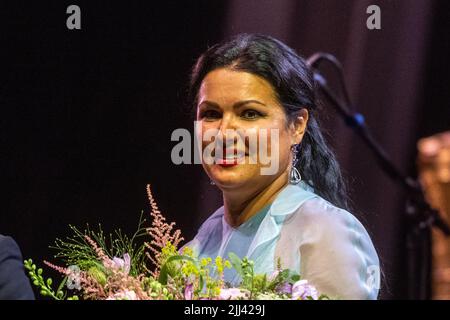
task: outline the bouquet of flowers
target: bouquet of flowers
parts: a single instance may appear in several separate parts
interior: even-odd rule
[[[287,269],[283,270],[279,261],[276,271],[270,275],[254,273],[253,262],[245,257],[241,259],[233,253],[226,259],[220,256],[199,259],[190,247],[177,248],[183,240],[180,230],[175,229],[175,222],[168,223],[159,210],[148,185],[147,190],[151,208],[150,215],[152,219],[151,227],[144,227],[145,220],[141,214],[137,231],[130,238],[118,230],[107,238],[101,228],[96,232],[87,227],[83,232],[75,227],[70,226],[74,234],[65,240],[57,239],[53,248],[57,250],[55,257],[63,260],[64,266],[59,266],[44,260],[45,265],[59,272],[63,278],[57,289],[53,289],[53,282],[51,278],[44,279],[43,269],[36,266],[31,259],[25,260],[24,264],[32,283],[40,289],[41,295],[59,300],[77,300],[81,299],[96,300],[241,300],[259,299],[270,300],[283,299],[306,300],[327,299],[325,295],[320,295],[315,288],[297,274]],[[225,282],[223,275],[226,268],[234,268],[242,280],[240,285],[234,287]],[[138,240],[148,236],[148,241],[138,244]]]

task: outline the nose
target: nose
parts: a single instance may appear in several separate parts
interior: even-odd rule
[[[231,112],[224,112],[222,116],[222,118],[220,122],[219,129],[221,132],[225,132],[228,129],[235,129],[235,117],[233,113]]]
[[[225,141],[235,138],[236,130],[237,129],[234,115],[230,113],[227,113],[222,116],[221,123],[220,123],[218,135]]]
[[[219,131],[217,137],[217,142],[221,144],[224,148],[228,147],[232,147],[238,142],[237,122],[233,114],[224,114],[219,127]]]

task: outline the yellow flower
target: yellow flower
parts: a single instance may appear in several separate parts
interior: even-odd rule
[[[205,267],[212,261],[211,258],[202,258],[200,262],[201,266],[204,267]]]
[[[190,257],[193,257],[193,249],[187,246],[183,248],[183,254]]]
[[[217,256],[215,260],[215,264],[217,268],[217,270],[220,274],[223,273],[223,262],[221,257],[219,256]]]

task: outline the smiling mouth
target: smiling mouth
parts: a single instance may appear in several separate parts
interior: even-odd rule
[[[223,167],[234,166],[238,164],[242,164],[245,160],[245,158],[248,154],[245,152],[239,152],[236,150],[228,150],[229,152],[225,149],[223,151],[223,157],[215,158],[215,163]]]
[[[243,163],[244,162],[240,161],[246,157],[246,155],[238,157],[236,156],[232,157],[220,158],[215,159],[215,163],[222,166],[232,166]]]

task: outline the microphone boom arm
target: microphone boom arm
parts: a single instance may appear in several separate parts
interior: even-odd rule
[[[364,116],[359,113],[352,113],[350,110],[350,100],[348,96],[343,77],[342,67],[338,60],[330,54],[324,53],[316,53],[306,61],[312,70],[315,81],[325,96],[344,120],[346,124],[356,132],[362,139],[373,153],[377,162],[387,175],[393,180],[400,184],[411,196],[412,201],[422,213],[421,217],[417,217],[420,222],[416,225],[421,229],[430,227],[433,225],[440,229],[446,236],[450,236],[450,229],[446,222],[442,219],[438,211],[432,208],[426,200],[420,184],[414,179],[408,176],[403,175],[399,169],[394,164],[382,147],[373,137],[365,123]],[[341,84],[347,101],[347,105],[332,91],[323,75],[313,68],[316,64],[323,60],[329,61],[337,68],[341,75]]]

